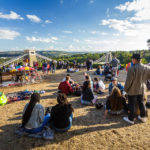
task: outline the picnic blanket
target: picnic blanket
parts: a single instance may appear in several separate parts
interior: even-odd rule
[[[15,102],[15,101],[19,101],[23,100],[30,99],[31,95],[34,93],[44,94],[46,92],[44,91],[29,91],[27,88],[25,91],[21,91],[13,93],[9,93],[6,95],[8,100],[8,103]]]

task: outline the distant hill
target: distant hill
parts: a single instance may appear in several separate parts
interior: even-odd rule
[[[42,51],[35,51],[38,53],[45,56],[50,57],[56,57],[67,56],[71,56],[77,54],[83,54],[86,52],[72,52],[58,51],[44,51],[40,50]],[[23,54],[25,52],[21,51],[7,51],[5,52],[0,52],[0,57],[16,57]]]
[[[67,56],[71,56],[77,54],[84,54],[84,52],[72,52],[58,51],[37,51],[37,53],[38,53],[45,56],[50,57],[56,57]]]

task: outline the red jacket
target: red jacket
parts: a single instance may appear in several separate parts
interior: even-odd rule
[[[61,90],[61,93],[64,93],[68,95],[68,94],[73,93],[73,90],[69,82],[65,81],[63,83],[62,81],[59,85],[58,89]]]

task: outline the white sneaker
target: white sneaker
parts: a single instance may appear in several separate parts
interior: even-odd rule
[[[123,120],[131,124],[134,124],[134,121],[129,120],[128,117],[123,117]]]
[[[145,117],[141,117],[139,114],[138,118],[141,122],[145,123],[147,120],[147,118]]]

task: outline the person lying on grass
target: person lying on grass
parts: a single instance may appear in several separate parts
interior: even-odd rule
[[[91,86],[90,81],[85,81],[83,84],[82,91],[81,100],[81,104],[87,105],[91,105],[95,104],[97,100],[97,96],[93,94],[92,89],[91,91]]]
[[[51,112],[50,123],[50,127],[54,130],[59,132],[63,132],[67,131],[71,128],[72,124],[73,114],[72,114],[74,110],[72,107],[72,105],[68,102],[66,94],[60,93],[57,98],[58,105],[57,103],[53,108],[52,106]]]
[[[95,77],[94,80],[93,89],[94,87],[94,92],[96,92],[98,94],[102,94],[105,92],[103,92],[105,89],[105,85],[102,80],[99,80],[98,77]]]
[[[21,128],[23,128],[25,132],[27,132],[32,134],[33,133],[37,133],[42,131],[43,129],[48,123],[50,119],[50,114],[48,113],[45,117],[44,112],[44,108],[40,103],[40,94],[38,93],[34,93],[31,95],[31,99],[30,102],[25,105],[23,112],[22,123]]]
[[[119,88],[115,86],[116,87],[113,87],[111,95],[107,98],[105,109],[105,113],[104,115],[105,119],[108,113],[109,112],[112,114],[116,115],[120,115],[121,114],[125,111],[128,111],[128,108],[126,103],[126,99],[123,97]]]

